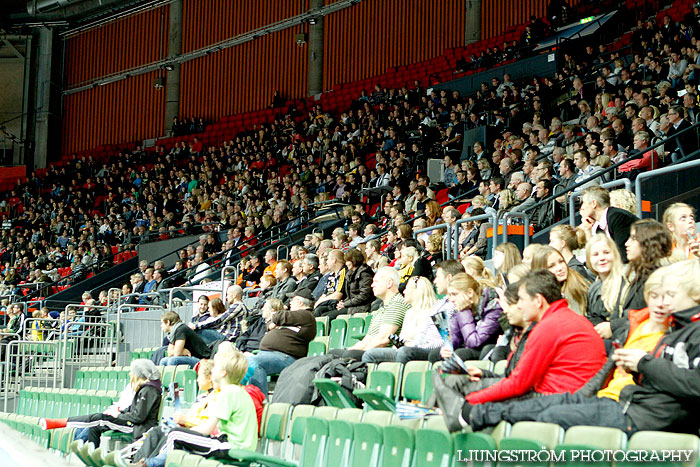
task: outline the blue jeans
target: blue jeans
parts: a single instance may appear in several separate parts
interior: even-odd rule
[[[268,385],[267,380],[268,375],[273,375],[278,374],[287,367],[296,361],[296,359],[284,353],[275,351],[261,351],[256,355],[250,357],[257,365],[251,378],[249,383],[256,386],[267,396]]]
[[[79,428],[75,430],[74,435],[74,440],[82,440],[83,442],[87,442],[89,428]]]
[[[206,344],[210,344],[218,340],[224,340],[225,336],[217,331],[213,329],[202,329],[195,332],[204,340]]]
[[[171,357],[166,357],[160,360],[159,365],[164,366],[189,365],[192,369],[200,359],[195,357],[179,356],[173,356]]]
[[[158,454],[158,455],[147,460],[146,459],[146,463],[147,467],[164,467],[166,462],[167,454],[166,452]]]

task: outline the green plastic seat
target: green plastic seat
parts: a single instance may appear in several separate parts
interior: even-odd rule
[[[345,343],[345,347],[349,347],[353,345],[364,337],[365,333],[365,322],[363,318],[353,316],[347,319],[347,329]]]
[[[484,453],[488,452],[495,456],[497,452],[497,447],[496,442],[491,435],[484,433],[474,433],[463,431],[461,432],[453,433],[453,443],[454,449],[453,453],[455,465],[462,465],[461,460],[471,451],[480,451]],[[485,465],[492,465],[495,463],[489,460],[485,462],[474,462],[470,464],[476,467],[481,467]]]
[[[498,375],[503,375],[505,374],[505,370],[507,366],[508,361],[506,360],[500,360],[493,365],[493,372]]]
[[[318,390],[325,401],[326,405],[339,408],[356,408],[356,406],[343,387],[338,383],[330,379],[314,379],[313,384]]]
[[[487,360],[468,360],[464,362],[466,366],[471,366],[485,370],[491,370],[492,366],[492,362],[491,362]]]
[[[183,391],[183,398],[186,403],[193,403],[196,399],[198,390],[197,381],[197,372],[186,365],[176,367],[176,370],[174,380]]]
[[[185,451],[174,450],[167,454],[166,463],[166,467],[181,467],[183,462],[184,457],[188,454]]]
[[[354,431],[353,424],[344,420],[336,419],[328,422],[328,429],[327,452],[330,457],[325,461],[323,465],[327,465],[331,462],[340,467],[346,466],[349,462]]]
[[[557,444],[559,444],[563,436],[563,429],[556,424],[535,422],[518,422],[512,426],[509,436],[501,440],[499,444],[499,450],[532,450],[537,451],[550,449],[554,449]],[[547,467],[550,463],[543,460],[542,462],[537,461],[529,462],[502,462],[498,465],[506,466],[513,465],[522,465]]]
[[[329,329],[328,322],[329,324],[329,318],[328,316],[324,316],[322,317],[318,317],[316,318],[317,328],[317,332],[316,336],[318,337],[322,336],[326,336]],[[322,328],[321,327],[321,332],[319,334],[319,323],[321,324]]]
[[[363,423],[368,423],[376,425],[382,427],[390,426],[394,418],[393,412],[385,411],[372,410],[365,413],[363,420]]]
[[[164,388],[168,388],[171,382],[173,382],[175,377],[176,367],[174,366],[165,366],[162,372],[161,379],[161,383]]]
[[[340,319],[336,318],[331,323],[329,335],[330,339],[329,340],[328,350],[333,349],[344,348],[345,337],[347,328],[347,323],[344,319]]]
[[[324,419],[328,421],[333,420],[337,418],[338,408],[332,407],[317,407],[314,412],[314,418],[320,418]]]
[[[612,462],[581,462],[580,456],[573,454],[585,450],[592,451],[597,449],[610,450],[620,450],[625,449],[627,442],[627,437],[625,433],[618,429],[606,427],[586,426],[575,426],[568,429],[564,436],[563,443],[559,444],[555,449],[556,453],[564,452],[566,461],[563,463],[555,463],[555,465],[565,465],[573,467],[593,466],[602,467],[612,466]]]
[[[282,455],[282,444],[285,440],[287,436],[287,431],[288,423],[291,411],[291,405],[287,403],[274,403],[267,406],[266,416],[261,434],[261,439],[263,440],[262,449],[263,454],[278,456]]]
[[[696,456],[692,456],[690,461],[682,463],[680,462],[661,462],[628,464],[616,461],[615,465],[627,467],[632,465],[641,466],[651,466],[658,467],[662,466],[667,467],[695,467],[698,460],[698,451],[700,447],[700,442],[697,436],[689,434],[654,431],[641,431],[632,435],[629,440],[628,446],[627,450],[663,451],[661,450],[680,450],[693,451]]]
[[[375,410],[380,410],[395,411],[395,401],[394,397],[395,379],[394,374],[388,371],[373,370],[368,375],[368,381],[366,389],[360,389],[353,391],[353,395],[361,399],[370,407]]]
[[[352,423],[360,423],[364,414],[363,410],[358,408],[344,408],[337,411],[336,419],[346,421]]]
[[[302,450],[300,459],[298,463],[288,461],[275,457],[268,456],[255,452],[233,449],[229,451],[229,457],[235,462],[251,463],[256,462],[263,465],[281,466],[288,467],[313,467],[325,465],[326,449],[326,441],[328,437],[328,421],[322,418],[316,417],[311,417],[306,419],[306,426]]]
[[[318,356],[326,354],[326,344],[322,341],[318,340],[314,340],[309,343],[307,356]]]
[[[300,404],[293,408],[290,421],[291,427],[289,431],[289,437],[285,452],[284,459],[291,461],[298,461],[301,454],[301,446],[303,442],[305,434],[307,417],[313,416],[316,406]]]
[[[399,426],[385,426],[383,429],[383,441],[382,460],[380,465],[384,467],[401,467],[410,466],[412,461],[414,448],[414,430]]]
[[[383,432],[380,426],[368,423],[355,423],[354,430],[351,467],[364,467],[380,465],[379,461],[383,444]]]
[[[452,436],[446,431],[439,431],[427,429],[419,429],[415,433],[414,467],[450,467],[452,456]]]

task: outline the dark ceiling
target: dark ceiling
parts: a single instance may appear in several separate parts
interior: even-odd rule
[[[0,0],[0,28],[8,32],[13,29],[21,29],[29,23],[65,21],[72,27],[88,21],[93,21],[118,12],[125,8],[147,3],[153,0],[73,0],[66,2],[67,6],[53,8],[36,16],[29,15],[27,8],[27,0]]]

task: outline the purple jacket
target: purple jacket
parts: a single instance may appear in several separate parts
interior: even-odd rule
[[[464,310],[454,313],[450,322],[450,335],[452,344],[455,349],[464,347],[477,349],[488,343],[496,338],[500,329],[500,325],[498,320],[503,310],[497,300],[497,293],[493,290],[488,288],[483,291],[477,315],[473,316],[471,310]]]

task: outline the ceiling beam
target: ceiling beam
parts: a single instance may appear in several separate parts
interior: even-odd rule
[[[12,43],[5,39],[2,39],[2,42],[5,46],[6,47],[10,49],[10,50],[16,58],[24,60],[25,57],[19,51]]]

